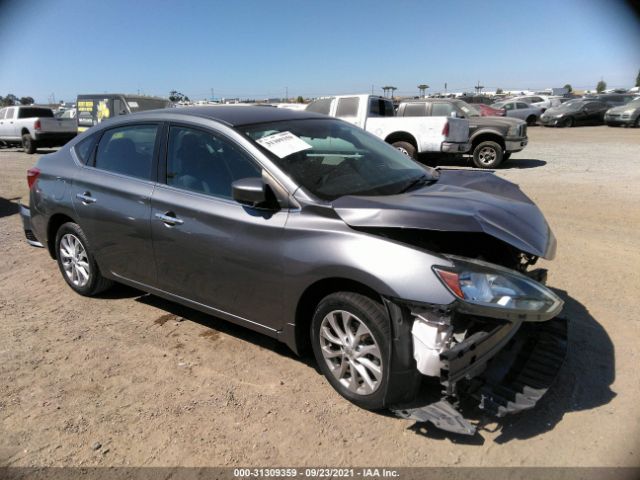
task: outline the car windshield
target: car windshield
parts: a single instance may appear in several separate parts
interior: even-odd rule
[[[257,124],[237,128],[252,140],[285,172],[296,182],[321,199],[332,200],[347,195],[359,195],[376,196],[398,194],[437,179],[439,174],[433,169],[419,164],[389,145],[361,129],[342,121],[331,119],[307,119]]]
[[[480,112],[476,107],[469,104],[463,101],[459,101],[455,103],[464,113],[466,116],[471,117],[475,117],[482,116]]]

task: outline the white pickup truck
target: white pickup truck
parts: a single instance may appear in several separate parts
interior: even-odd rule
[[[7,145],[16,144],[22,145],[26,153],[32,154],[40,147],[62,146],[77,134],[75,118],[55,118],[53,111],[49,108],[33,106],[13,106],[0,109],[0,142]]]
[[[364,95],[347,95],[322,98],[314,101],[307,106],[307,110],[343,119],[364,129],[389,143],[405,154],[413,158],[419,153],[464,153],[470,150],[469,133],[469,122],[465,119],[441,116],[429,117],[396,117],[392,101],[388,98],[366,94]]]

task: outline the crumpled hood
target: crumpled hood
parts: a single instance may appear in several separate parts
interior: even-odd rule
[[[460,170],[441,170],[439,181],[407,193],[387,196],[344,196],[333,201],[333,208],[346,224],[355,228],[359,227],[400,228],[458,232],[483,232],[509,244],[526,253],[549,259],[555,256],[556,241],[543,215],[536,205],[514,184],[498,177],[494,173]]]

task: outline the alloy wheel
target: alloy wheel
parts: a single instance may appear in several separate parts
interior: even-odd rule
[[[357,317],[349,312],[342,310],[335,310],[328,313],[322,320],[319,337],[322,354],[329,369],[336,379],[351,392],[361,395],[368,395],[374,393],[380,385],[383,378],[382,355],[379,347],[370,329]]]
[[[494,148],[488,147],[483,147],[478,154],[478,158],[480,162],[484,165],[492,165],[495,161],[497,157],[497,153]]]
[[[81,288],[87,285],[90,279],[91,271],[86,250],[81,241],[73,234],[67,233],[61,238],[59,246],[59,252],[62,264],[65,274],[70,282],[74,285]]]

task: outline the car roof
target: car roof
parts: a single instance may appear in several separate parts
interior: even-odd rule
[[[196,116],[221,122],[233,127],[261,123],[280,121],[320,118],[329,118],[325,115],[303,110],[297,110],[267,106],[225,105],[218,106],[200,106],[171,108],[144,112],[140,112],[140,114],[152,112],[156,114],[161,112],[170,113],[174,115]]]

